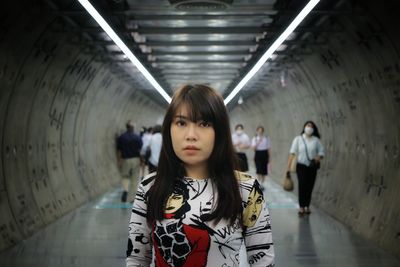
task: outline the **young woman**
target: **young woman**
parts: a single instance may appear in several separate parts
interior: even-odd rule
[[[270,157],[270,141],[268,137],[264,135],[264,127],[262,126],[258,126],[256,130],[256,135],[257,136],[253,137],[251,146],[255,151],[254,160],[256,168],[256,172],[258,179],[262,186],[265,180],[265,176],[268,175],[268,165]]]
[[[245,152],[251,145],[249,136],[244,132],[244,128],[242,124],[238,124],[235,126],[235,130],[232,136],[232,140],[238,159],[238,166],[239,170],[243,172],[247,172],[249,170],[247,156]]]
[[[129,228],[129,234],[127,254],[127,266],[149,266],[152,261],[157,266],[239,266],[239,252],[244,239],[248,260],[251,266],[274,266],[274,252],[271,234],[270,220],[264,197],[257,180],[247,174],[234,171],[236,158],[231,138],[228,115],[222,97],[209,87],[202,85],[186,85],[175,93],[166,113],[162,128],[163,142],[157,172],[150,174],[141,182],[133,205]]]
[[[304,125],[301,134],[295,137],[290,148],[290,155],[288,161],[288,168],[287,174],[290,175],[290,168],[294,156],[297,156],[297,160],[296,171],[298,179],[298,196],[300,209],[298,213],[300,216],[311,213],[310,208],[311,197],[316,178],[318,168],[321,160],[324,156],[324,149],[320,139],[320,135],[317,127],[313,121],[307,121]]]

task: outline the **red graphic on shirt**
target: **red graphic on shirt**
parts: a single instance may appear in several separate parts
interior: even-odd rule
[[[200,226],[183,224],[182,221],[185,216],[186,212],[190,210],[190,206],[187,201],[189,197],[188,190],[184,184],[178,184],[169,198],[166,205],[165,218],[162,225],[155,225],[153,232],[153,241],[155,245],[156,267],[167,267],[171,266],[178,267],[199,267],[207,265],[207,258],[211,240],[208,231]],[[172,222],[168,222],[168,219],[180,219],[178,220],[172,220]]]
[[[182,227],[178,227],[182,232],[173,234],[176,239],[171,243],[171,247],[168,248],[164,246],[166,241],[171,241],[166,235],[162,236],[157,236],[156,231],[153,236],[153,240],[159,249],[155,249],[156,263],[157,267],[181,266],[182,267],[201,267],[207,265],[207,258],[210,245],[210,237],[207,230],[197,228],[189,225],[181,224]],[[161,240],[161,243],[157,242]]]

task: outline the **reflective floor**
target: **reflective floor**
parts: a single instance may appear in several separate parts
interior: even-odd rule
[[[0,267],[25,267],[29,266],[52,267],[76,266],[93,267],[120,267],[125,265],[125,254],[127,239],[127,227],[130,214],[130,205],[120,204],[120,189],[114,189],[95,201],[84,206],[64,217],[18,245],[0,254]],[[272,219],[272,225],[276,256],[276,266],[290,267],[295,266],[327,267],[338,266],[358,266],[367,267],[372,266],[399,267],[400,261],[374,246],[373,244],[352,233],[344,226],[321,211],[314,208],[310,216],[301,218],[297,217],[297,208],[296,199],[293,194],[282,191],[280,185],[270,182],[266,182],[265,189]],[[240,266],[248,266],[243,255]]]

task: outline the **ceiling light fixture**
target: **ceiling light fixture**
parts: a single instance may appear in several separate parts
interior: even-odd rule
[[[295,29],[318,3],[321,0],[311,0],[302,10],[285,30],[274,42],[266,51],[264,54],[247,74],[243,78],[226,98],[224,102],[226,106],[238,93],[245,85],[257,72],[263,65],[272,55],[276,50],[286,39]]]
[[[171,102],[171,98],[150,73],[136,57],[115,32],[104,19],[91,4],[88,0],[78,0],[80,3],[93,18],[121,50],[126,56],[136,67],[145,77],[150,83],[162,96],[169,104]]]

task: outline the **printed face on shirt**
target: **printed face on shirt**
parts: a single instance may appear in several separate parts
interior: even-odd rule
[[[252,191],[250,192],[246,208],[245,207],[243,222],[245,226],[250,227],[254,226],[261,212],[263,206],[264,198],[263,200],[263,195],[259,193],[256,189],[256,187],[253,187]]]
[[[177,109],[177,112],[174,116],[171,126],[171,135],[172,145],[175,153],[180,160],[182,160],[186,167],[202,167],[206,168],[208,160],[213,150],[215,139],[215,132],[212,124],[201,119],[195,122],[191,121],[189,118],[189,113],[186,105],[182,104],[180,108]]]
[[[180,207],[182,207],[184,200],[184,199],[183,195],[174,193],[168,198],[165,211],[166,215],[167,214],[175,213]]]

